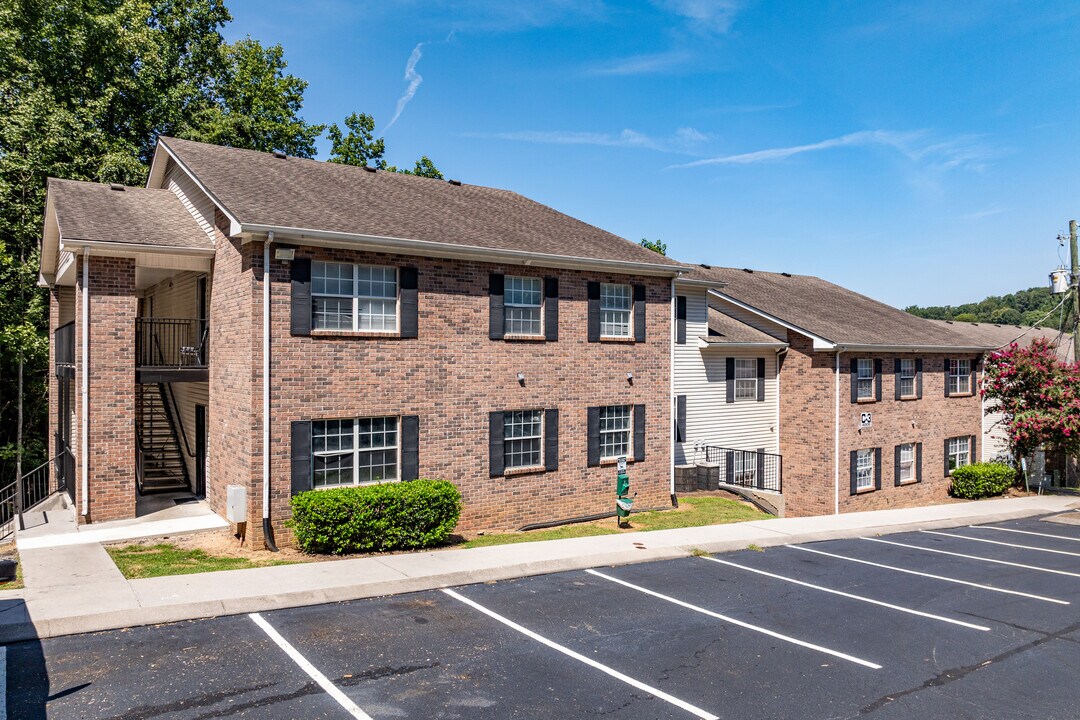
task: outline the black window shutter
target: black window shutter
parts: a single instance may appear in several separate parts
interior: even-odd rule
[[[949,458],[949,439],[944,439],[944,474],[946,478],[950,475]]]
[[[495,340],[502,339],[504,335],[504,275],[493,273],[489,274],[489,338]]]
[[[676,296],[676,343],[682,345],[686,344],[687,306],[687,298],[684,296]]]
[[[500,411],[489,412],[489,475],[493,477],[502,476],[504,472],[504,413]]]
[[[850,394],[852,403],[858,403],[858,359],[852,358],[850,362],[851,391]]]
[[[600,449],[599,445],[600,435],[600,407],[589,407],[587,410],[587,465],[592,468],[600,465]]]
[[[544,311],[545,339],[548,341],[558,341],[559,298],[559,293],[558,278],[552,277],[546,277],[544,280]]]
[[[902,397],[901,382],[901,367],[902,363],[900,358],[896,358],[894,361],[894,383],[895,399],[899,401]]]
[[[874,484],[875,490],[880,490],[882,486],[882,449],[879,447],[874,450],[875,457],[874,460],[875,464],[874,469]]]
[[[922,482],[922,443],[916,443],[915,448],[915,476],[916,482]]]
[[[951,359],[947,358],[944,361],[944,393],[947,398],[950,394],[949,383],[949,378],[951,367]]]
[[[894,449],[894,486],[901,486],[901,446],[897,445]]]
[[[419,478],[419,417],[415,415],[401,417],[401,446],[402,450],[401,465],[401,480],[406,481],[414,480]]]
[[[758,448],[756,462],[756,485],[758,489],[764,489],[765,469],[765,448]]]
[[[970,379],[969,381],[971,393],[976,394],[978,390],[978,374],[977,369],[979,362],[979,356],[972,359],[970,366]]]
[[[600,339],[600,302],[601,290],[600,283],[590,281],[587,285],[587,298],[588,302],[587,311],[587,333],[589,342],[598,342]]]
[[[921,399],[923,395],[923,362],[922,358],[917,358],[915,362],[916,380],[916,398]]]
[[[725,473],[726,483],[734,485],[735,483],[735,453],[740,451],[734,450],[728,450],[726,453]]]
[[[687,395],[678,395],[676,398],[676,442],[685,442],[686,434]]]
[[[633,432],[634,437],[633,456],[634,461],[643,461],[645,458],[645,404],[634,405]]]
[[[762,403],[765,399],[765,358],[757,358],[757,401]]]
[[[401,267],[400,272],[400,308],[401,312],[400,325],[400,338],[418,338],[418,270],[414,267]]]
[[[850,452],[850,495],[856,495],[858,491],[857,480],[857,473],[858,451],[854,450]]]
[[[291,425],[291,447],[290,451],[291,463],[291,495],[313,489],[312,476],[311,421],[293,421]]]
[[[558,437],[559,415],[558,409],[546,409],[544,417],[545,422],[544,453],[544,461],[545,469],[549,471],[553,471],[558,469],[558,465],[559,441]]]
[[[636,342],[645,342],[646,338],[646,287],[643,285],[633,285],[633,294],[634,336]]]
[[[979,461],[976,453],[977,448],[976,447],[977,436],[971,435],[969,442],[969,462],[973,464]]]
[[[882,359],[879,358],[874,360],[875,388],[875,401],[882,401],[882,378],[883,364]]]
[[[729,356],[726,360],[725,376],[726,386],[726,403],[735,403],[735,359]]]
[[[313,310],[311,292],[311,259],[298,258],[293,260],[290,268],[291,290],[291,310],[290,333],[295,336],[309,336],[311,332]]]

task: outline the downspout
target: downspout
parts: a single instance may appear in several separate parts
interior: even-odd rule
[[[788,348],[786,347],[776,349],[775,360],[775,374],[774,372],[776,391],[776,411],[775,415],[776,419],[775,427],[776,445],[776,451],[778,455],[782,453],[780,436],[781,430],[781,417],[780,404],[782,399],[781,390],[781,384],[780,367],[782,357],[786,356]]]
[[[839,479],[840,475],[839,454],[840,442],[839,438],[840,420],[840,359],[841,351],[837,348],[835,366],[835,404],[834,427],[834,514],[839,515],[839,493],[840,483]]]
[[[673,276],[671,281],[670,306],[669,359],[669,408],[673,416],[673,420],[669,426],[670,447],[669,464],[669,487],[672,506],[678,507],[678,501],[675,490],[675,473],[674,466],[677,438],[674,417],[677,411],[675,392],[675,364],[676,318],[676,280]]]
[[[270,422],[271,418],[270,403],[270,344],[271,328],[270,323],[271,315],[270,308],[271,296],[270,251],[274,238],[274,232],[270,231],[264,244],[263,271],[263,345],[262,349],[263,365],[262,404],[263,408],[262,469],[262,518],[264,545],[273,552],[278,552],[273,536],[273,531],[270,519]]]
[[[88,290],[90,249],[85,247],[82,251],[82,291],[81,322],[82,326],[81,343],[81,426],[80,430],[81,438],[80,450],[82,455],[81,472],[81,515],[85,517],[89,513],[88,494],[88,464],[89,460],[88,443],[89,350],[89,295]]]

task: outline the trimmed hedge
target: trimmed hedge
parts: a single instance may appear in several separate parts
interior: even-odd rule
[[[952,482],[952,493],[955,497],[972,499],[1000,495],[1015,483],[1017,476],[1015,469],[1004,463],[975,463],[954,470],[951,476]]]
[[[306,553],[339,554],[425,548],[446,542],[457,523],[462,507],[461,494],[454,484],[446,480],[422,480],[310,491],[297,494],[291,499],[292,517],[288,524],[293,530],[298,547]]]

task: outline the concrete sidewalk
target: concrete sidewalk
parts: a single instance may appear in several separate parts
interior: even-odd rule
[[[752,543],[762,547],[1000,521],[1064,511],[1080,505],[1076,498],[1049,495],[817,517],[778,519],[733,524],[475,548],[378,556],[283,566],[133,580],[124,579],[99,543],[21,549],[26,590],[0,592],[0,642],[50,637],[142,625],[342,601],[586,568],[684,557],[696,549],[712,553],[741,549]]]

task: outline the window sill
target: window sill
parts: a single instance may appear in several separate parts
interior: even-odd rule
[[[974,392],[966,391],[968,392],[963,392],[949,393],[947,397],[952,398],[959,398],[970,397],[974,396]]]
[[[311,337],[326,338],[359,338],[382,339],[401,339],[400,332],[366,331],[357,331],[331,330],[323,329],[319,330],[313,329],[310,334]]]
[[[856,400],[856,404],[873,404],[879,401],[875,398],[860,398]]]
[[[599,341],[603,343],[635,343],[636,341],[634,337],[626,336],[600,336]]]
[[[543,335],[521,334],[504,334],[502,339],[507,341],[522,342],[542,342],[546,341],[546,337]]]
[[[898,400],[901,402],[906,402],[915,401],[921,399],[916,395],[909,396],[903,396]]]
[[[618,458],[602,458],[599,463],[599,467],[607,467],[616,466],[618,463]],[[635,461],[631,458],[627,456],[627,466],[633,465]]]
[[[542,473],[546,471],[545,466],[530,466],[528,467],[521,467],[504,469],[503,476],[508,477],[538,473]]]
[[[875,487],[871,487],[869,488],[857,489],[855,495],[861,495],[876,492],[877,488]]]
[[[910,479],[908,480],[902,480],[900,483],[900,487],[903,487],[916,484],[920,483],[918,479]]]
[[[391,480],[385,480],[371,481],[359,483],[349,483],[330,485],[316,486],[311,488],[315,491],[323,491],[334,490],[344,488],[349,488],[364,487],[383,484],[393,484],[400,483],[400,480],[395,479]]]

